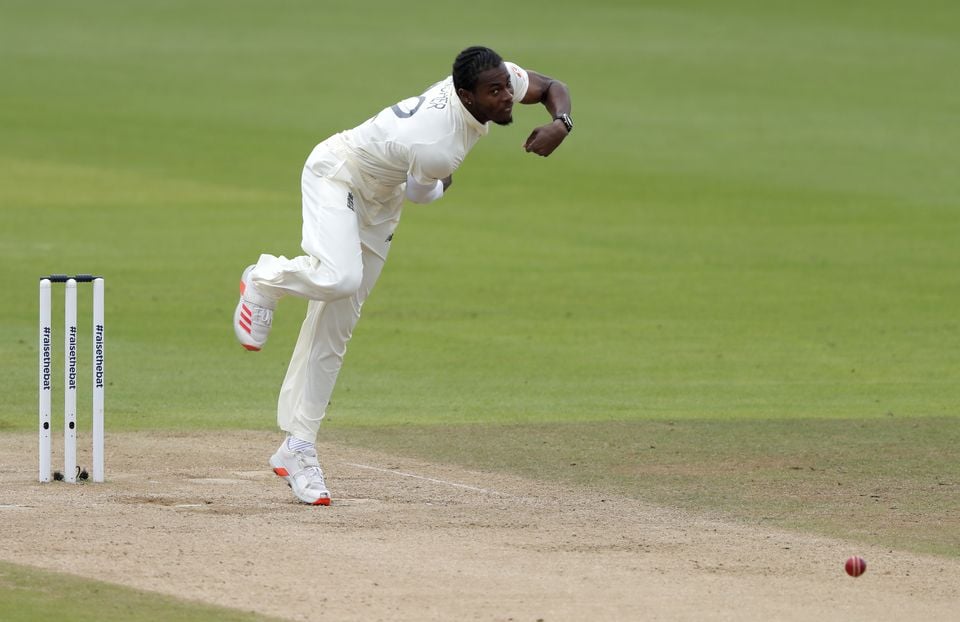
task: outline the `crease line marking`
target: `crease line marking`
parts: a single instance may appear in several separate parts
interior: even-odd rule
[[[443,480],[404,472],[391,469],[386,469],[373,466],[354,463],[348,463],[344,462],[345,465],[363,469],[392,474],[399,476],[417,479],[439,484],[450,486],[487,494],[491,494],[499,496],[511,496],[496,491]]]

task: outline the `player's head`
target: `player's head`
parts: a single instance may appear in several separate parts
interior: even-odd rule
[[[462,51],[454,61],[452,73],[454,87],[462,103],[475,118],[482,123],[489,121],[502,125],[512,123],[513,89],[508,71],[500,55],[490,48],[479,46],[471,46]]]

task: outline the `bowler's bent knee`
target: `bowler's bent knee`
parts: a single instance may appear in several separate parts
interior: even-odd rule
[[[332,296],[328,299],[332,300],[349,297],[355,294],[361,286],[363,273],[362,265],[356,268],[352,268],[348,271],[337,274],[337,278],[330,286]]]
[[[314,300],[328,302],[352,296],[358,291],[362,283],[363,271],[362,262],[345,262],[347,265],[335,265],[312,257],[313,268],[310,273],[305,293],[307,298]]]

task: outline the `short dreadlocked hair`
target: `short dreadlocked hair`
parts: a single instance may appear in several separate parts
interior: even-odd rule
[[[503,59],[496,52],[489,48],[481,46],[471,46],[459,53],[453,64],[452,74],[454,87],[458,90],[462,88],[472,92],[476,86],[479,74],[490,69],[497,68],[503,63]]]

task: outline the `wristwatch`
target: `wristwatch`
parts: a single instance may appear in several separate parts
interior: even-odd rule
[[[564,125],[568,133],[572,132],[573,126],[573,122],[570,116],[566,113],[562,113],[553,118],[556,120],[560,120]]]

